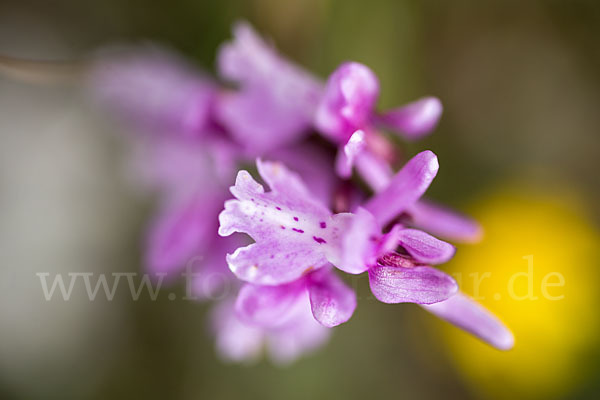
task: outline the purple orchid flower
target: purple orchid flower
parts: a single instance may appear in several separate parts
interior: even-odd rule
[[[233,27],[234,40],[221,46],[218,56],[218,69],[221,77],[238,85],[238,90],[221,93],[218,100],[216,110],[218,120],[227,130],[245,149],[248,153],[255,156],[288,144],[295,142],[308,132],[312,125],[312,119],[322,91],[322,84],[310,74],[278,55],[275,49],[264,42],[247,23],[238,23]]]
[[[385,303],[413,302],[420,304],[432,304],[447,301],[457,293],[458,287],[453,278],[429,265],[447,261],[455,253],[452,246],[421,231],[394,225],[389,232],[383,233],[381,227],[392,222],[397,214],[420,198],[436,175],[438,167],[437,157],[427,150],[414,157],[394,178],[392,184],[353,213],[333,214],[313,198],[299,177],[279,163],[257,161],[257,168],[262,178],[272,190],[268,192],[245,171],[240,171],[231,192],[237,199],[225,202],[225,209],[219,216],[220,225],[219,234],[227,236],[235,232],[245,232],[257,241],[226,256],[230,269],[241,279],[263,287],[249,286],[250,295],[242,296],[238,304],[241,315],[248,315],[265,323],[283,314],[280,308],[287,308],[294,298],[294,294],[306,290],[306,276],[313,274],[330,263],[345,272],[356,274],[368,271],[371,289],[376,298]],[[345,321],[349,307],[340,307],[330,310],[336,321]],[[440,307],[439,315],[453,322],[453,314]],[[499,343],[480,333],[482,338],[495,346]],[[394,251],[399,244],[408,256]],[[484,313],[483,319],[496,319],[490,313]],[[500,324],[502,335],[511,334]],[[468,326],[462,321],[458,321],[458,326]],[[468,327],[476,331],[479,325]]]
[[[156,49],[107,54],[96,62],[88,78],[93,97],[138,130],[158,134],[135,137],[140,147],[134,162],[138,180],[158,191],[161,207],[147,235],[146,262],[149,272],[173,278],[184,266],[194,264],[194,294],[206,300],[225,286],[239,290],[235,303],[230,297],[217,306],[213,319],[219,353],[225,358],[239,361],[257,357],[264,347],[275,362],[287,362],[327,341],[331,328],[349,320],[356,306],[356,295],[335,273],[331,266],[352,274],[367,272],[374,297],[385,303],[413,302],[503,350],[512,346],[512,334],[494,316],[460,292],[453,278],[431,266],[452,258],[455,247],[411,226],[447,238],[472,242],[480,236],[480,227],[469,219],[421,198],[439,169],[436,156],[430,152],[419,153],[395,175],[390,166],[396,151],[377,130],[384,127],[411,141],[433,131],[443,110],[438,98],[428,97],[381,114],[375,111],[380,85],[372,70],[358,63],[342,63],[325,84],[281,56],[245,23],[234,26],[234,39],[221,47],[218,58],[219,75],[236,86],[232,89],[221,88],[168,51]],[[312,145],[299,142],[314,127],[340,148],[334,166],[338,176],[349,178],[354,167],[377,194],[364,203],[348,181],[340,182],[332,168],[330,154],[320,155]],[[237,200],[229,200],[220,214],[227,190],[220,182],[231,182],[238,165],[258,156],[281,161],[277,163],[257,161],[258,172],[270,189],[269,193],[245,171],[240,171],[231,191]],[[256,242],[242,248],[247,242],[232,232],[247,232]],[[284,164],[299,172],[303,179],[286,168]],[[218,223],[221,237],[213,234]],[[240,287],[235,277],[247,282]]]
[[[325,90],[315,115],[315,125],[320,132],[334,142],[342,146],[338,155],[337,168],[339,174],[344,177],[349,177],[355,161],[364,153],[378,154],[382,152],[389,153],[390,145],[382,140],[376,130],[376,124],[390,129],[407,139],[417,139],[430,132],[435,128],[442,112],[441,102],[436,97],[426,97],[402,107],[380,114],[376,113],[375,107],[379,94],[379,83],[375,74],[367,66],[354,62],[347,62],[338,67],[328,79]]]
[[[390,232],[383,234],[382,229],[402,207],[402,199],[406,204],[422,195],[437,172],[437,159],[432,152],[423,152],[415,157],[397,175],[397,186],[405,191],[384,191],[353,213],[334,214],[314,198],[298,176],[279,163],[257,162],[259,173],[272,190],[268,193],[245,171],[239,171],[235,186],[230,189],[237,199],[225,202],[225,209],[219,216],[220,225],[219,235],[228,236],[235,232],[245,232],[255,239],[256,243],[228,255],[229,266],[240,279],[257,284],[272,285],[291,282],[307,271],[331,263],[345,272],[356,274],[366,271],[379,257],[400,244],[418,261],[429,263],[442,263],[452,257],[455,249],[449,244],[441,241],[423,232],[396,225]],[[390,198],[394,198],[395,209],[390,212],[386,205]],[[396,199],[397,194],[405,197]]]
[[[315,116],[315,125],[334,142],[346,144],[354,132],[361,130],[366,131],[372,130],[374,125],[380,125],[391,130],[405,139],[417,139],[429,133],[436,127],[442,112],[441,102],[436,97],[426,97],[398,108],[380,114],[375,111],[375,107],[379,94],[379,82],[374,72],[364,65],[356,62],[346,62],[339,66],[330,76]]]

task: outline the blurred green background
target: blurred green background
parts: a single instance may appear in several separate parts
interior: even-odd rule
[[[44,271],[140,271],[139,242],[153,204],[132,191],[123,175],[125,151],[114,126],[86,107],[77,88],[34,87],[0,78],[0,399],[205,399],[524,398],[600,398],[598,255],[600,131],[600,4],[596,1],[419,1],[281,0],[219,1],[177,0],[166,2],[104,0],[95,2],[4,0],[0,4],[0,53],[39,59],[71,59],[108,44],[152,41],[169,45],[212,73],[216,47],[231,36],[230,25],[241,18],[249,21],[294,60],[324,78],[342,61],[355,60],[367,64],[378,74],[382,88],[379,108],[392,107],[428,94],[440,97],[445,107],[441,125],[429,139],[406,146],[408,152],[428,148],[438,153],[442,170],[428,194],[480,218],[489,234],[481,245],[459,246],[456,260],[444,267],[448,272],[491,271],[493,277],[482,288],[485,304],[494,310],[513,328],[518,343],[511,353],[494,352],[411,305],[386,306],[371,299],[365,279],[357,279],[360,306],[350,322],[338,328],[327,347],[282,369],[265,361],[253,366],[223,364],[216,356],[206,322],[207,305],[181,301],[132,301],[124,295],[110,301],[89,301],[81,289],[72,301],[44,301],[35,272]],[[511,273],[526,271],[528,254],[537,260],[536,290],[544,273],[559,270],[566,278],[563,301],[494,299]]]

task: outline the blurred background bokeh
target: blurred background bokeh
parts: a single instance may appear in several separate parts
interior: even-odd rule
[[[439,154],[441,170],[429,194],[480,219],[487,233],[481,244],[459,246],[456,259],[442,268],[458,277],[466,292],[478,297],[513,329],[517,346],[509,353],[495,351],[411,305],[390,306],[370,300],[365,280],[358,282],[360,305],[351,321],[337,329],[329,346],[282,369],[264,361],[252,366],[226,364],[217,358],[206,322],[207,305],[186,301],[133,301],[124,294],[113,301],[89,301],[81,287],[70,301],[44,299],[36,272],[140,272],[140,240],[153,202],[131,189],[126,177],[125,149],[118,128],[89,107],[76,86],[34,86],[0,77],[0,398],[5,399],[277,399],[446,398],[595,399],[600,397],[600,280],[599,227],[600,215],[600,4],[596,1],[414,1],[286,0],[219,1],[173,0],[169,2],[103,0],[98,2],[5,0],[0,3],[0,54],[36,59],[69,60],[110,44],[152,41],[169,45],[212,74],[216,47],[230,36],[233,21],[247,19],[292,59],[324,78],[343,60],[357,60],[370,66],[378,75],[383,89],[379,107],[391,107],[425,95],[438,95],[445,107],[440,127],[426,140],[407,146],[407,151],[428,148]],[[533,255],[533,300],[509,296],[507,283],[515,273],[526,272]],[[543,278],[554,271],[562,274],[565,284],[547,289],[554,301],[541,294]],[[526,294],[530,283],[523,277],[515,287],[516,294]],[[490,273],[477,290],[472,273]]]

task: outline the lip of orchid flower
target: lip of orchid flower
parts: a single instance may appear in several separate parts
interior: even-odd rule
[[[317,268],[327,263],[326,253],[338,239],[340,232],[339,227],[335,224],[330,211],[311,196],[309,191],[299,177],[279,163],[269,163],[258,160],[257,165],[259,173],[272,190],[265,193],[263,186],[253,180],[248,171],[240,171],[236,179],[236,184],[229,189],[237,199],[225,201],[225,208],[219,216],[219,235],[228,236],[236,232],[248,233],[256,242],[227,255],[227,260],[232,272],[242,280],[263,285],[274,285],[291,282],[297,279],[308,270]],[[322,249],[314,251],[315,245]]]
[[[268,45],[248,24],[240,22],[235,25],[233,31],[234,39],[220,47],[218,57],[218,71],[223,78],[238,85],[238,90],[220,93],[215,109],[217,119],[247,151],[251,155],[263,154],[280,146],[297,141],[302,135],[307,134],[312,124],[312,118],[322,91],[322,84],[310,74],[279,55],[273,47]]]
[[[334,218],[331,212],[314,198],[298,176],[279,163],[269,163],[258,160],[257,165],[259,173],[272,190],[268,193],[245,171],[239,171],[235,184],[230,190],[237,200],[230,200],[225,203],[225,209],[219,216],[219,235],[228,236],[235,232],[248,233],[257,243],[237,250],[226,257],[231,271],[242,280],[263,285],[274,285],[291,282],[297,279],[307,271],[318,268],[328,263],[328,254],[337,251],[336,246],[340,239],[342,226],[349,214],[339,214]]]

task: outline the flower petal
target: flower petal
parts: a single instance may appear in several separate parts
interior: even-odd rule
[[[434,234],[454,241],[470,243],[476,242],[480,240],[483,234],[482,228],[475,220],[435,203],[421,199],[408,208],[406,212],[410,215],[411,221],[411,225],[425,230]]]
[[[398,241],[416,261],[428,264],[439,264],[444,263],[451,259],[455,252],[455,248],[450,244],[440,240],[422,231],[414,229],[402,229],[398,234]]]
[[[436,155],[430,151],[423,151],[412,158],[392,179],[388,184],[387,188],[378,193],[365,204],[365,208],[373,214],[378,224],[384,226],[403,211],[414,204],[425,192],[435,177],[439,167],[438,161]]]
[[[238,278],[244,281],[262,285],[277,285],[291,282],[301,277],[304,273],[321,267],[327,263],[325,256],[320,251],[315,251],[314,247],[298,242],[287,242],[284,238],[280,240],[258,242],[245,247],[238,248],[233,254],[228,254],[226,259],[230,269]]]
[[[333,327],[345,322],[350,319],[356,307],[356,295],[353,289],[349,287],[332,271],[328,269],[322,269],[310,275],[307,286],[313,315],[318,322],[327,327]]]
[[[301,180],[279,163],[258,162],[258,167],[264,178],[272,187],[272,191],[265,193],[263,187],[259,184],[245,171],[240,171],[231,191],[238,199],[225,202],[225,209],[219,216],[220,225],[219,234],[225,237],[235,232],[248,233],[257,243],[239,249],[227,258],[232,271],[241,279],[254,283],[271,285],[289,282],[298,278],[307,270],[319,268],[325,264],[330,253],[339,252],[338,248],[343,234],[338,222],[325,207],[311,197]]]
[[[437,97],[426,97],[403,106],[386,112],[379,116],[379,120],[385,125],[393,130],[406,139],[415,140],[420,138],[431,132],[436,126],[441,116],[443,109],[441,102]]]
[[[234,93],[227,93],[219,97],[216,107],[217,117],[239,143],[243,145],[251,154],[258,155],[283,145],[291,143],[307,132],[312,124],[312,119],[322,91],[322,84],[308,73],[278,55],[275,49],[264,42],[256,32],[247,23],[237,23],[234,28],[234,40],[223,45],[219,51],[218,60],[218,68],[221,76],[238,84],[240,89]]]
[[[478,337],[482,340],[501,350],[508,350],[512,348],[514,344],[514,337],[510,330],[495,316],[481,305],[468,296],[462,293],[458,293],[444,301],[434,304],[423,306],[426,310],[443,319]]]
[[[287,169],[282,169],[282,175],[287,176],[289,185],[282,184],[281,192],[273,191],[265,193],[264,188],[253,179],[247,171],[240,171],[236,179],[236,184],[230,190],[238,200],[230,200],[225,203],[225,209],[219,216],[220,225],[219,234],[226,237],[234,232],[245,232],[257,240],[267,237],[275,237],[280,238],[288,234],[290,238],[303,239],[306,233],[320,228],[320,222],[325,222],[330,218],[330,214],[326,208],[310,198],[305,189],[293,175],[287,173]]]
[[[299,280],[288,284],[273,286],[265,286],[250,284],[246,284],[241,288],[235,303],[235,307],[238,318],[245,323],[263,327],[275,327],[283,324],[292,316],[294,307],[296,307],[302,293],[306,290],[304,279]]]
[[[352,133],[369,123],[379,94],[379,82],[374,73],[367,66],[354,62],[347,62],[339,66],[328,79],[323,96],[316,112],[315,125],[319,131],[337,143],[346,143]]]
[[[369,279],[371,290],[375,297],[379,300],[385,303],[398,303],[409,302],[421,304],[429,304],[439,302],[447,299],[456,293],[459,288],[453,278],[443,272],[431,267],[425,266],[417,266],[408,268],[395,266],[389,266],[377,265],[369,269]]]

